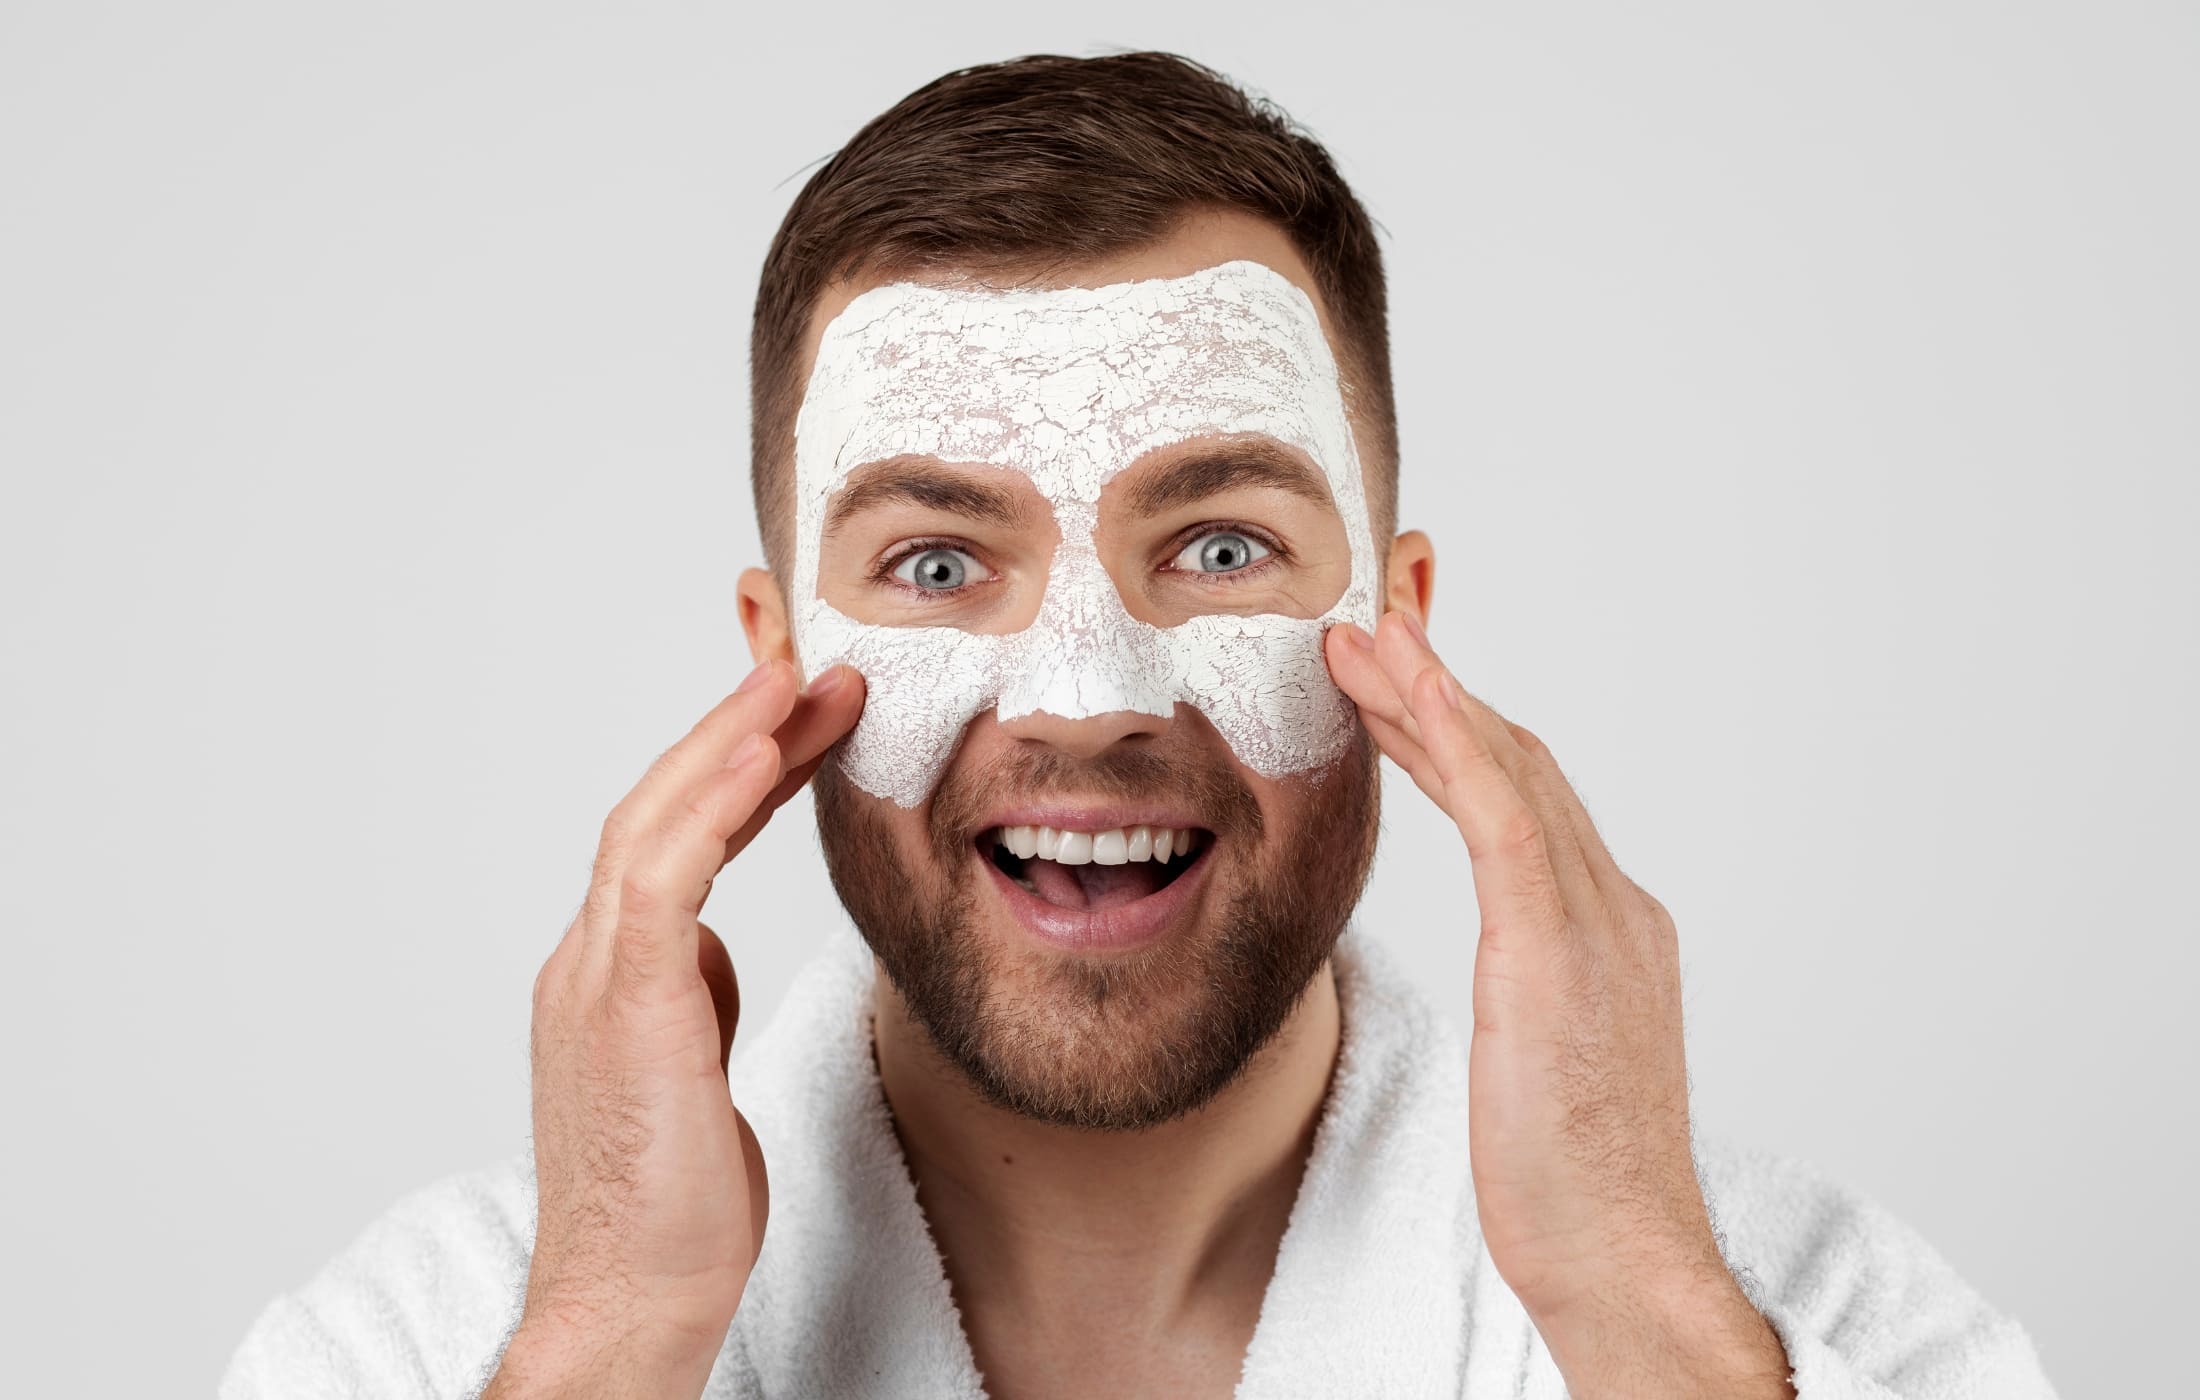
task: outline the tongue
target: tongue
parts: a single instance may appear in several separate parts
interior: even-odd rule
[[[1026,874],[1040,898],[1061,907],[1080,910],[1110,908],[1130,903],[1150,895],[1160,887],[1160,867],[1152,862],[1129,862],[1117,865],[1065,865],[1054,861],[1035,858],[1026,862]]]

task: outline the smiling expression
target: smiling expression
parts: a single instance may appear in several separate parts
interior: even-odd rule
[[[1082,284],[1011,290],[952,275],[847,289],[817,310],[814,367],[795,427],[793,571],[783,597],[804,673],[847,661],[867,680],[862,719],[813,778],[819,836],[835,889],[894,990],[880,1018],[914,1028],[988,1100],[1061,1125],[1137,1129],[1191,1111],[1231,1082],[1305,1000],[1363,888],[1378,833],[1379,786],[1374,745],[1327,673],[1320,642],[1331,620],[1372,622],[1385,558],[1374,552],[1358,445],[1310,274],[1286,237],[1258,219],[1191,218],[1162,241],[1083,268]]]

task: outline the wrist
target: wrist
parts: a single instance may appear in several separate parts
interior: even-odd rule
[[[643,1336],[638,1330],[607,1331],[557,1318],[527,1317],[517,1327],[481,1400],[601,1400],[630,1397],[699,1397],[714,1365],[717,1347],[706,1349]]]
[[[1532,1318],[1575,1400],[1600,1400],[1604,1397],[1703,1397],[1707,1400],[1794,1400],[1789,1360],[1776,1332],[1750,1301],[1722,1262],[1716,1267],[1610,1284],[1560,1313]]]

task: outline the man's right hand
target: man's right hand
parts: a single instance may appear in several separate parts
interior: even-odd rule
[[[697,917],[716,875],[811,776],[828,747],[854,725],[864,703],[865,683],[852,668],[836,665],[799,693],[793,667],[774,660],[761,666],[652,766],[604,823],[588,897],[535,981],[531,1043],[537,1223],[522,1318],[484,1400],[573,1395],[700,1396],[760,1249],[767,1208],[766,1175],[757,1139],[730,1099],[726,1070],[738,1014],[737,981],[725,945]]]

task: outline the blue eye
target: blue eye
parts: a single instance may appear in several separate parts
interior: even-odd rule
[[[1236,571],[1269,556],[1272,551],[1264,544],[1246,535],[1232,531],[1218,531],[1201,536],[1187,544],[1173,562],[1175,568],[1212,574]]]
[[[893,577],[922,589],[933,591],[948,591],[961,587],[980,567],[975,559],[964,551],[942,548],[929,548],[912,554],[896,565],[892,571]]]

